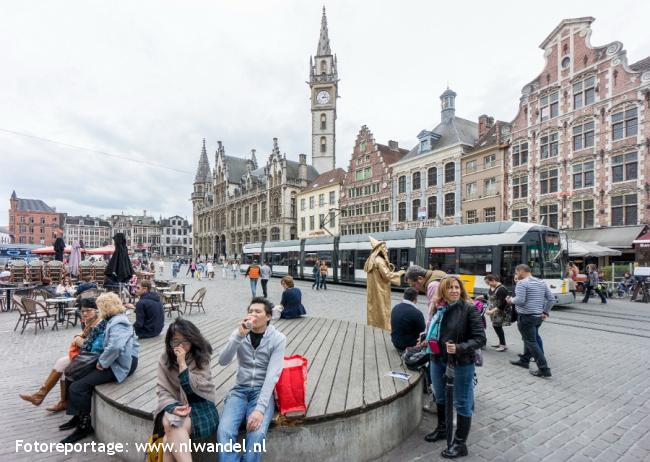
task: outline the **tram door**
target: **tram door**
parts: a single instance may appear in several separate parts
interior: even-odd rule
[[[500,274],[501,282],[507,287],[512,287],[514,284],[515,267],[524,262],[523,250],[522,246],[501,246],[501,255]]]
[[[354,250],[339,250],[340,270],[340,274],[341,282],[354,282],[355,278],[355,270],[354,266],[355,262]]]
[[[288,254],[288,269],[289,275],[295,278],[299,278],[299,266],[300,252],[294,251],[290,251]]]

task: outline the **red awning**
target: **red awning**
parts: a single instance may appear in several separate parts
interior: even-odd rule
[[[650,244],[650,231],[647,232],[639,237],[633,241],[633,244]]]

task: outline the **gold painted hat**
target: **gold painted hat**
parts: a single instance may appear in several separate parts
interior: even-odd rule
[[[371,236],[369,236],[370,243],[372,248],[372,250],[376,249],[378,246],[385,243],[384,241],[380,241],[376,239]]]

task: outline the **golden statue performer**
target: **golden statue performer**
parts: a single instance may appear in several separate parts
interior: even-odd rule
[[[369,237],[372,248],[371,254],[365,262],[364,269],[367,275],[367,325],[390,331],[391,293],[390,284],[400,285],[401,277],[404,273],[403,270],[396,272],[394,265],[389,262],[387,247],[385,242],[377,240],[370,236]]]

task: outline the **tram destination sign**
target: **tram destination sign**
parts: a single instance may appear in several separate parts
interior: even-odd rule
[[[441,254],[439,253],[446,254],[451,254],[455,253],[456,249],[457,248],[449,247],[434,247],[430,249],[430,253],[436,253]]]

